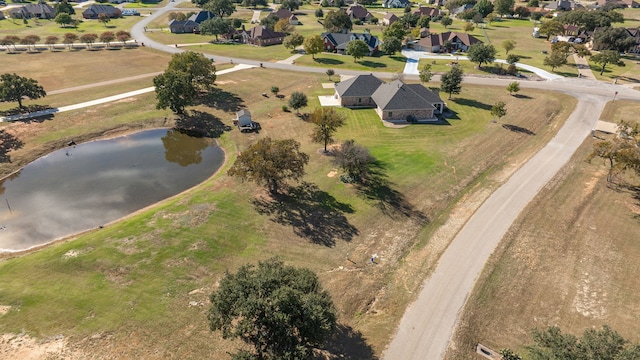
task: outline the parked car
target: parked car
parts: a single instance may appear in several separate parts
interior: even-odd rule
[[[135,9],[123,9],[122,12],[122,16],[140,16],[140,13]]]

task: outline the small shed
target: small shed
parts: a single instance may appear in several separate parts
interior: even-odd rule
[[[237,126],[241,127],[246,126],[251,126],[252,122],[252,119],[251,114],[248,110],[244,109],[242,109],[236,113],[236,117],[233,121],[237,123]]]

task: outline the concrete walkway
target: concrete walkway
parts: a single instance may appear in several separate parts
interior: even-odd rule
[[[575,54],[574,53],[573,57],[579,72],[579,77],[587,79],[597,80],[593,73],[590,67],[586,58],[584,57],[580,57]]]
[[[253,13],[252,18],[250,23],[252,24],[257,23],[261,22],[260,21],[261,10],[254,10]]]
[[[419,74],[418,64],[420,59],[430,59],[443,60],[460,61],[458,60],[468,61],[468,57],[464,56],[449,54],[436,54],[427,52],[411,50],[403,50],[402,53],[407,59],[404,71],[405,74],[415,75]],[[529,65],[519,63],[515,63],[516,67],[532,72],[546,80],[557,80],[565,77],[555,74],[553,74],[542,69]],[[494,62],[506,64],[506,60],[498,59]]]
[[[294,64],[296,59],[300,58],[301,57],[305,55],[303,54],[295,54],[286,59],[278,61],[277,62],[277,63],[284,64]]]

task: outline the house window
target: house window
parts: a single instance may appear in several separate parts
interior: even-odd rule
[[[389,112],[388,115],[389,118],[391,118],[393,113],[391,112]]]
[[[358,98],[358,103],[361,103],[361,98]]]

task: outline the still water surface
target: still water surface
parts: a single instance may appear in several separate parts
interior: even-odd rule
[[[183,191],[200,183],[212,175],[224,162],[224,153],[211,139],[191,137],[174,130],[155,129],[107,140],[91,142],[59,150],[37,160],[11,176],[0,181],[0,251],[17,251],[44,244],[65,236],[100,226]]]

